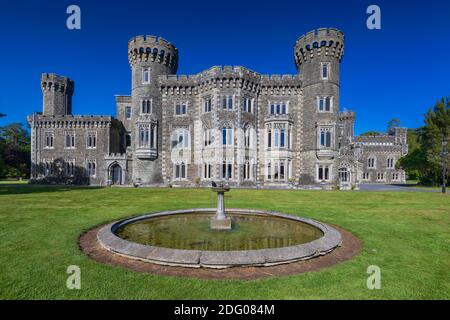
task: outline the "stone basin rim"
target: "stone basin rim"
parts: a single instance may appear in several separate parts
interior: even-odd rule
[[[237,266],[270,266],[306,260],[329,253],[342,244],[342,236],[335,228],[312,219],[295,216],[273,211],[267,211],[251,209],[232,208],[225,210],[229,214],[235,214],[255,216],[266,216],[287,219],[308,224],[318,228],[323,233],[322,237],[307,243],[285,247],[266,249],[231,251],[207,251],[164,248],[141,244],[122,239],[115,234],[118,229],[124,226],[135,222],[158,217],[184,214],[203,213],[215,214],[216,208],[196,208],[188,209],[150,213],[123,219],[105,225],[97,232],[97,240],[101,246],[107,250],[125,257],[162,265],[198,268],[202,267],[209,268],[225,268]]]

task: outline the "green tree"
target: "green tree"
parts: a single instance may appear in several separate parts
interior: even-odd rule
[[[389,119],[388,124],[387,131],[390,132],[393,128],[398,127],[399,127],[401,122],[400,123],[400,119],[396,118],[394,118],[390,120]]]
[[[19,123],[13,123],[0,128],[0,177],[15,178],[24,178],[29,176],[30,166],[30,136],[26,128],[25,128]]]
[[[408,135],[409,151],[408,155],[399,160],[398,165],[406,171],[410,179],[419,179],[422,184],[438,184],[442,183],[442,165],[443,161],[442,157],[443,139],[449,141],[450,135],[450,99],[447,97],[437,102],[434,107],[427,112],[424,119],[425,125],[418,129],[409,131]],[[445,162],[450,170],[450,160],[448,155]]]
[[[376,131],[370,131],[366,132],[360,135],[363,136],[376,136],[381,135],[381,133]]]

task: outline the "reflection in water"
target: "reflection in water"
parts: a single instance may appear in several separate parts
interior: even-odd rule
[[[184,214],[154,218],[129,224],[118,230],[117,235],[124,239],[142,244],[160,247],[178,249],[220,251],[243,250],[253,250],[269,248],[277,248],[296,245],[310,242],[323,236],[320,230],[308,224],[276,217],[229,214],[233,223],[232,231],[216,231],[210,229],[210,220],[212,214],[198,214]]]

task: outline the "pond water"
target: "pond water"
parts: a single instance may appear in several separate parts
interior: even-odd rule
[[[216,231],[210,229],[210,220],[213,214],[199,213],[191,213],[159,217],[143,220],[128,224],[117,230],[116,235],[126,240],[146,245],[175,249],[221,251],[252,250],[286,247],[307,243],[322,237],[322,231],[315,227],[306,223],[278,217],[240,214],[227,214],[232,220],[232,230],[226,231]]]

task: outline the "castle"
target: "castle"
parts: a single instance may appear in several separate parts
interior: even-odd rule
[[[355,112],[340,110],[339,102],[340,84],[340,63],[344,53],[344,35],[340,30],[324,28],[312,31],[300,37],[295,43],[294,54],[298,75],[262,75],[243,67],[213,67],[194,75],[176,75],[178,64],[178,50],[172,43],[154,36],[137,36],[128,42],[128,56],[132,76],[131,95],[116,96],[116,117],[72,115],[73,80],[53,74],[44,74],[40,77],[43,96],[43,112],[28,116],[32,141],[32,182],[103,185],[167,186],[210,185],[212,180],[226,180],[231,186],[260,187],[334,188],[349,189],[357,187],[361,183],[401,183],[405,181],[405,173],[395,168],[395,161],[408,152],[406,128],[394,128],[385,135],[354,137]]]

